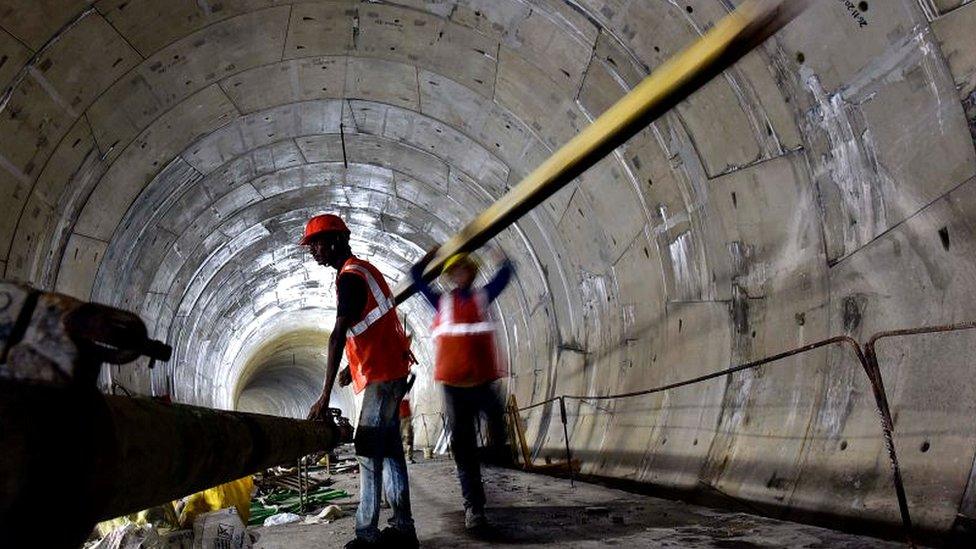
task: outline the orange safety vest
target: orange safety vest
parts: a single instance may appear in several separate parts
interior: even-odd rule
[[[364,279],[368,288],[366,305],[361,320],[348,329],[345,351],[350,367],[355,392],[359,393],[370,383],[392,380],[404,377],[408,374],[411,357],[408,339],[397,315],[392,293],[383,276],[374,266],[363,260],[353,257],[347,260],[336,276],[351,273]]]
[[[488,302],[486,292],[482,289],[473,291],[470,298],[460,298],[456,291],[442,295],[432,327],[432,335],[435,341],[435,380],[448,385],[465,387],[479,385],[502,377],[495,342],[495,324],[487,317]]]

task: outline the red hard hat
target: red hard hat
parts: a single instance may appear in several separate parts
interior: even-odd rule
[[[304,235],[299,244],[302,245],[308,245],[311,238],[318,234],[328,232],[337,232],[350,233],[349,229],[341,218],[333,214],[323,214],[311,218],[307,223],[305,227]]]

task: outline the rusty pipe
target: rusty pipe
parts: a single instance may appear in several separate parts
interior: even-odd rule
[[[145,509],[279,464],[290,463],[315,451],[332,449],[339,437],[331,423],[303,421],[249,413],[223,411],[138,398],[103,395],[94,390],[0,379],[0,449],[0,536],[13,547],[30,546],[42,533],[47,547],[78,547],[96,522]]]

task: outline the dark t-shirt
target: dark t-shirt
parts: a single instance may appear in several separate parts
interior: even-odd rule
[[[344,273],[339,276],[336,283],[338,296],[337,301],[337,317],[345,317],[357,321],[361,320],[367,301],[367,293],[368,289],[365,280],[360,276],[350,273]]]

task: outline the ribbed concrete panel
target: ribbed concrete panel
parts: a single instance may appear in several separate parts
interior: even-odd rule
[[[751,123],[729,81],[720,78],[712,81],[677,109],[704,165],[708,176],[713,177],[750,164],[760,159],[761,153],[757,137],[759,129]],[[719,117],[723,119],[723,124],[716,126],[713,121]]]
[[[0,129],[7,135],[24,135],[28,140],[5,140],[0,145],[0,154],[5,172],[19,181],[29,184],[37,177],[37,173],[70,125],[67,113],[33,78],[24,80],[12,93],[6,108],[7,115],[0,122]]]
[[[347,63],[345,88],[347,97],[361,98],[394,105],[415,110],[419,108],[418,68],[383,59],[363,58],[350,58]]]
[[[306,135],[329,133],[338,133],[341,113],[343,106],[340,101],[318,101],[291,104],[274,108],[240,118],[210,134],[190,147],[184,158],[200,172],[206,174],[230,159],[259,147],[285,139]]]
[[[573,100],[571,94],[568,98],[557,83],[536,68],[510,48],[503,46],[499,53],[499,64],[495,95],[496,101],[510,110],[534,131],[541,135],[545,144],[554,148],[567,141],[585,125],[586,121]]]
[[[0,87],[6,88],[18,73],[22,66],[30,57],[32,52],[24,44],[20,42],[13,36],[0,28],[0,59],[4,59],[0,66]]]
[[[750,122],[758,132],[757,138],[763,145],[765,158],[770,158],[802,147],[802,141],[794,111],[781,86],[784,68],[778,54],[760,50],[744,57],[732,70],[727,73],[733,83],[737,94],[746,105],[746,113],[751,118]]]
[[[477,140],[512,168],[517,169],[524,177],[527,167],[538,166],[549,153],[549,149],[540,142],[537,134],[515,115],[497,103],[487,100],[459,83],[437,74],[421,70],[419,80],[421,95],[421,112],[440,121]]]
[[[70,235],[61,265],[60,272],[55,290],[80,299],[86,299],[90,297],[95,274],[107,248],[107,242],[76,233]]]
[[[211,27],[186,36],[162,49],[144,61],[134,70],[121,79],[94,104],[90,116],[95,134],[103,151],[115,156],[149,125],[182,101],[235,72],[279,60],[289,11],[287,7],[279,7],[246,14],[216,23]]]
[[[29,189],[29,182],[18,178],[8,171],[0,170],[0,190],[3,194],[4,198],[1,214],[3,220],[0,224],[0,245],[0,256],[6,258],[8,254],[10,243],[16,228],[16,220],[28,197]]]
[[[971,252],[969,238],[972,226],[958,221],[971,216],[976,180],[970,180],[856,254],[835,269],[836,274],[831,280],[831,315],[834,326],[842,324],[845,330],[860,335],[913,323],[932,324],[949,323],[970,315],[973,307],[971,288],[975,281],[971,270],[962,266]],[[878,344],[882,359],[894,367],[884,372],[893,411],[899,416],[897,442],[904,455],[906,484],[910,497],[926,521],[949,527],[971,467],[973,427],[970,421],[957,421],[958,414],[970,413],[974,400],[971,385],[950,382],[952,369],[966,367],[965,350],[976,341],[971,334],[961,333],[883,341]],[[939,425],[942,433],[937,444],[934,440],[932,425]],[[918,383],[921,371],[931,382]]]
[[[954,11],[932,22],[933,31],[952,74],[964,108],[971,132],[976,141],[976,53],[972,47],[972,37],[969,31],[976,22],[976,5],[969,5],[965,8]]]
[[[441,73],[462,75],[456,79],[469,88],[487,97],[491,97],[495,78],[498,42],[470,29],[444,21],[440,18],[413,10],[393,6],[373,5],[359,10],[360,25],[356,41],[356,51],[362,55],[391,59],[413,64]]]
[[[149,57],[140,66],[138,72],[145,79],[165,105],[172,105],[193,93],[238,71],[280,60],[289,16],[289,7],[282,6],[251,12],[219,22],[212,26],[184,37]]]
[[[951,78],[936,53],[934,41],[926,30],[917,35],[905,36],[871,64],[852,77],[850,83],[835,91],[823,87],[819,74],[801,71],[816,103],[808,112],[806,130],[812,151],[822,151],[812,163],[824,204],[828,260],[838,261],[972,176],[976,167],[976,152],[967,138],[969,133],[960,103],[956,101],[943,101],[942,97],[954,95]],[[925,153],[898,136],[906,126],[925,143],[947,136],[949,143]]]
[[[96,0],[94,5],[104,16],[145,58],[166,46],[195,31],[234,16],[258,9],[284,3],[277,0],[244,0],[226,3],[207,0],[174,0],[163,5],[151,0]]]
[[[816,220],[816,204],[812,185],[801,155],[788,155],[710,181],[709,216],[723,226],[724,242],[729,261],[717,267],[721,279],[731,283],[730,319],[732,326],[732,364],[756,360],[778,350],[786,350],[829,337],[826,313],[822,306],[828,297],[822,281],[826,273],[822,244]],[[822,380],[823,351],[801,359],[786,360],[757,372],[742,372],[731,377],[724,399],[718,437],[713,441],[707,472],[711,482],[721,489],[743,494],[750,499],[772,504],[789,497],[802,472],[798,464],[805,447],[805,434]],[[759,442],[772,436],[781,442],[770,449]],[[767,483],[753,483],[751,479],[767,474]],[[763,196],[758,202],[747,197]]]
[[[244,71],[221,82],[223,88],[242,112],[249,113],[265,109],[279,104],[321,99],[340,99],[344,97],[346,74],[346,67],[349,60],[345,57],[313,57],[293,60],[277,64],[271,64]]]
[[[392,144],[386,140],[373,136],[356,136],[349,137],[349,143],[354,145],[354,154],[349,158],[355,162],[382,165],[397,165],[404,174],[420,177],[425,177],[443,192],[447,192],[448,165],[434,155],[414,147]],[[338,162],[342,160],[341,144],[338,136],[299,138],[298,143],[306,158],[311,162],[320,162],[327,161]]]
[[[970,3],[973,0],[934,0],[935,5],[939,8],[940,12],[944,14],[959,7]]]
[[[621,50],[619,44],[607,35],[601,34],[595,47],[594,55],[590,60],[580,87],[578,98],[580,104],[590,117],[595,119],[645,76],[640,72],[641,68],[632,63]]]
[[[71,178],[75,175],[87,157],[98,150],[89,125],[84,117],[78,119],[62,140],[41,172],[34,186],[33,191],[42,201],[51,206],[58,206],[68,190]]]
[[[45,264],[53,263],[62,251],[56,244],[55,234],[67,238],[68,225],[64,218],[72,216],[72,194],[65,191],[73,177],[81,168],[86,158],[98,153],[86,121],[81,117],[65,136],[41,173],[29,197],[22,208],[12,209],[4,218],[9,223],[16,223],[18,237],[10,239],[9,267],[6,277],[27,281],[41,281],[45,279]]]
[[[656,426],[645,440],[647,444],[643,468],[638,464],[641,480],[687,488],[698,482],[701,475],[702,459],[713,451],[713,442],[722,431],[716,432],[716,425],[720,425],[722,402],[727,397],[728,385],[726,379],[716,379],[703,386],[679,389],[662,396],[658,414],[650,416]],[[728,363],[730,331],[727,305],[723,303],[704,302],[669,305],[663,345],[658,355],[650,385],[659,385],[704,374],[703,363]],[[686,343],[689,330],[714,343],[709,346],[696,346]],[[627,420],[620,416],[615,427],[621,434],[626,431]],[[624,405],[638,406],[639,400]],[[623,468],[630,464],[623,462]]]
[[[8,260],[10,267],[5,277],[25,281],[39,277],[42,263],[52,259],[46,239],[56,230],[55,225],[58,219],[56,211],[36,194],[32,194],[23,206],[17,226],[18,238],[12,240]]]
[[[114,163],[96,189],[94,194],[78,221],[78,231],[88,235],[108,239],[129,206],[148,181],[165,163],[197,137],[205,135],[226,124],[237,111],[218,86],[212,85],[190,98],[158,119],[129,145]],[[172,132],[173,128],[179,128],[179,132]]]
[[[615,262],[631,244],[632,240],[646,227],[646,212],[642,206],[631,175],[624,169],[615,157],[600,162],[580,178],[580,193],[588,195],[590,205],[596,218],[603,220],[603,229],[609,241],[609,246],[606,252],[611,264]]]
[[[918,2],[897,0],[886,9],[870,10],[864,14],[868,24],[862,27],[851,15],[847,9],[838,9],[828,3],[819,3],[803,16],[820,30],[816,33],[809,33],[795,27],[784,30],[780,39],[786,53],[795,61],[807,67],[817,75],[824,89],[834,90],[851,81],[866,67],[885,55],[886,51],[894,45],[916,39],[926,30],[925,17]]]
[[[353,49],[357,33],[356,20],[358,4],[354,2],[319,2],[294,4],[291,8],[287,39],[283,51],[283,57],[287,59],[327,55],[333,56],[342,55]]]
[[[0,142],[0,152],[4,168],[22,180],[34,181],[49,157],[78,117],[106,87],[132,67],[139,58],[112,29],[109,25],[96,14],[90,14],[83,17],[63,36],[40,54],[35,64],[25,67],[26,76],[17,82],[5,107],[6,116],[0,118],[0,130],[6,135],[19,135],[20,139],[6,139]],[[75,58],[74,52],[87,47],[117,52],[114,57],[90,56]]]
[[[61,28],[75,19],[76,14],[87,8],[90,3],[86,0],[10,0],[0,10],[0,25],[9,33],[35,51],[39,49]]]
[[[543,10],[533,10],[515,26],[513,39],[521,56],[532,64],[569,94],[574,93],[579,87],[587,63],[590,57],[598,31],[592,23],[567,7],[563,7],[558,14],[551,14]]]

